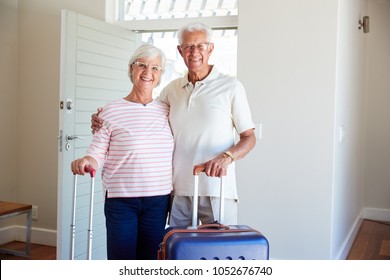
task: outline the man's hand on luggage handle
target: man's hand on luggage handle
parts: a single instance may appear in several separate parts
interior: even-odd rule
[[[195,169],[199,172],[205,172],[206,175],[212,177],[219,177],[226,176],[227,170],[229,165],[232,161],[231,157],[226,157],[223,153],[215,158],[209,161],[199,165],[194,168],[194,176],[195,174]]]

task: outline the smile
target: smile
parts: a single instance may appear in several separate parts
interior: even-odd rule
[[[142,80],[146,82],[151,82],[154,80],[150,78],[141,77],[141,81]]]

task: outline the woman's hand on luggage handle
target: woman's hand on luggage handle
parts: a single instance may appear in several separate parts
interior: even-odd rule
[[[98,165],[95,159],[91,157],[87,156],[80,159],[74,160],[71,164],[71,169],[73,173],[73,174],[84,175],[86,174],[84,173],[90,173],[92,178],[93,176],[94,178],[95,172],[97,169]]]
[[[99,131],[102,126],[103,121],[99,116],[99,115],[102,110],[101,106],[100,108],[97,109],[97,113],[92,114],[91,119],[91,124],[92,134],[93,134],[98,131]]]

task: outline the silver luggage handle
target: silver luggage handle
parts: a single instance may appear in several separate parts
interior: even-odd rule
[[[194,191],[193,200],[192,221],[192,225],[187,228],[192,229],[196,229],[198,224],[198,206],[199,200],[198,202],[199,192],[199,174],[206,171],[205,170],[206,166],[204,165],[197,165],[193,167],[194,183]],[[224,220],[224,204],[225,182],[225,176],[221,176],[220,193],[220,200],[219,219],[219,223],[223,224]]]
[[[90,173],[91,181],[90,207],[89,219],[88,238],[87,259],[91,261],[92,253],[92,228],[93,210],[94,188],[94,179],[96,172],[96,170],[88,166],[86,166],[84,170],[89,173]],[[74,178],[73,201],[72,216],[71,233],[70,256],[70,260],[74,260],[74,251],[75,231],[76,209],[77,187],[77,174],[74,174]]]

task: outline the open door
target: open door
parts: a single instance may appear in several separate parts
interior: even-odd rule
[[[130,90],[132,86],[127,73],[129,59],[135,49],[140,43],[139,37],[130,30],[70,11],[64,10],[62,14],[61,39],[61,62],[59,122],[59,146],[57,239],[57,259],[69,259],[70,243],[70,230],[72,209],[73,175],[70,169],[70,164],[74,159],[84,156],[92,138],[90,126],[91,114],[108,102],[126,96]],[[79,176],[78,180],[76,220],[75,259],[86,259],[89,198],[90,187],[89,176]],[[106,259],[106,243],[105,222],[103,208],[104,201],[101,183],[100,171],[98,171],[95,182],[92,259]]]

